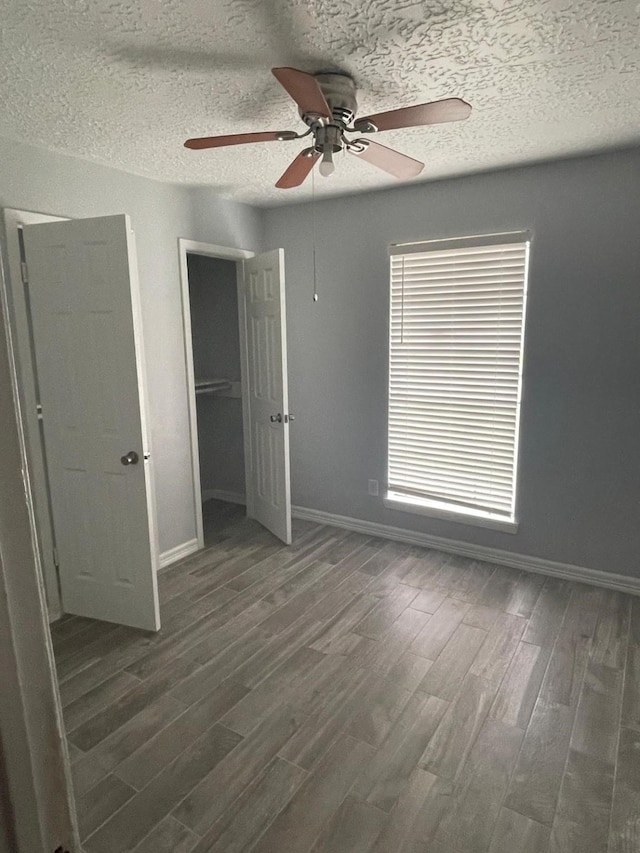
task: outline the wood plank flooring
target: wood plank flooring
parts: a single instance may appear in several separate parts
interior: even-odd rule
[[[88,853],[545,853],[631,853],[640,847],[640,599],[303,522],[294,522],[294,544],[287,549],[235,507],[211,501],[207,506],[207,549],[160,573],[162,631],[152,634],[69,616],[52,626],[84,851]]]

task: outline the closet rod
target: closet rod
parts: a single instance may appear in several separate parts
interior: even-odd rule
[[[232,384],[229,380],[221,379],[216,380],[202,381],[196,381],[195,386],[195,391],[196,395],[211,394],[231,389]]]

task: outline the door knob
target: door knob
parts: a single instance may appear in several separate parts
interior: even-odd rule
[[[121,464],[124,466],[137,464],[139,460],[138,454],[134,451],[130,451],[125,455],[121,457]]]
[[[295,420],[295,415],[291,414],[289,414],[284,416],[284,422],[287,423],[291,422]]]
[[[272,423],[280,423],[283,421],[283,417],[281,413],[277,413],[279,414],[269,416]]]

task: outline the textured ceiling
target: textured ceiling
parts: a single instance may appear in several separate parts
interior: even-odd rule
[[[209,185],[228,197],[259,204],[289,202],[310,195],[311,181],[297,190],[279,191],[272,185],[305,143],[298,141],[194,152],[181,147],[185,137],[256,130],[303,129],[294,105],[269,71],[273,65],[290,65],[307,71],[344,70],[356,78],[361,115],[451,96],[463,97],[475,108],[467,122],[379,134],[374,138],[427,163],[420,180],[626,145],[640,141],[640,6],[636,0],[378,0],[86,0],[0,0],[0,134],[166,181]],[[338,159],[336,173],[327,180],[315,175],[316,194],[362,190],[395,183],[385,174],[351,156]]]

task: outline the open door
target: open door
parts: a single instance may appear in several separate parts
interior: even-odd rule
[[[35,355],[63,606],[65,612],[150,630],[160,628],[156,573],[158,556],[151,463],[145,416],[145,392],[135,250],[128,216],[116,216],[24,226]]]
[[[291,514],[289,436],[290,415],[288,409],[284,265],[284,251],[277,249],[243,261],[243,289],[246,332],[245,381],[247,387],[245,416],[247,500],[247,512],[288,545],[291,543]]]

